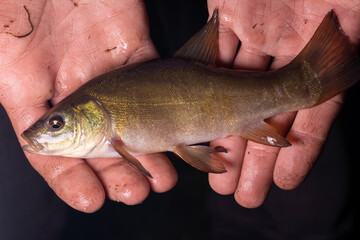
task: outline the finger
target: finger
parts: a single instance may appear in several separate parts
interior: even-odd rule
[[[248,143],[245,154],[239,181],[238,186],[234,195],[237,202],[241,205],[248,208],[252,208],[260,206],[266,198],[270,187],[272,182],[273,171],[275,163],[276,158],[279,150],[278,148],[266,146],[249,141]]]
[[[276,56],[273,61],[270,67],[270,70],[275,70],[280,68],[290,63],[295,57],[295,55],[293,56],[289,56],[285,55],[287,56]]]
[[[153,178],[149,178],[145,176],[121,158],[91,159],[87,159],[86,161],[95,172],[101,181],[106,191],[108,198],[114,201],[122,202],[128,205],[138,204],[144,201],[149,193],[150,187],[156,192],[164,192],[169,190],[176,184],[177,178],[177,174],[170,162],[164,154],[148,154],[150,155],[138,156],[137,158],[148,171],[149,171]]]
[[[85,163],[82,159],[81,159],[47,156],[37,156],[26,153],[27,158],[36,171],[40,174],[59,197],[71,207],[80,211],[91,213],[101,208],[105,200],[105,193],[101,183],[91,169]]]
[[[108,197],[110,199],[114,201],[122,202],[128,205],[134,205],[143,202],[148,195],[150,190],[149,185],[145,177],[138,171],[129,164],[122,159],[116,158],[100,158],[96,159],[87,159],[86,161],[91,168],[93,169],[97,176],[101,181]]]
[[[239,45],[239,40],[237,37],[230,29],[226,28],[226,26],[220,25],[219,34],[219,48],[218,65],[227,67],[231,67],[234,61],[237,49],[238,43]],[[220,19],[220,23],[222,22]]]
[[[234,27],[231,22],[228,21],[226,13],[222,15],[220,14],[219,42],[220,51],[219,56],[220,61],[226,66],[231,66],[235,68],[250,70],[266,70],[268,66],[271,57],[246,42],[242,42],[241,46],[238,52],[236,53],[239,42],[239,38],[241,41],[241,34],[240,36],[233,32],[232,30]]]
[[[266,54],[261,52],[258,50],[251,48],[250,46],[242,45],[235,59],[233,66],[235,68],[246,70],[258,70],[263,71],[267,69],[269,64],[270,60],[271,57]]]
[[[238,12],[239,19],[237,19],[238,22],[234,22],[232,17],[227,17],[229,20],[227,22],[228,29],[232,29],[237,37],[241,41],[241,45],[239,50],[236,55],[232,67],[245,70],[267,70],[271,56],[264,52],[258,47],[263,45],[265,40],[264,41],[263,31],[264,31],[262,22],[264,21],[260,15],[256,15],[253,20],[255,24],[251,25],[253,23],[245,24],[245,22],[250,22],[244,17],[249,15],[245,12]],[[225,16],[230,9],[224,11]],[[241,22],[241,24],[237,23]]]
[[[218,174],[209,174],[209,183],[213,190],[220,194],[224,194],[225,195],[234,193],[238,183],[242,162],[245,146],[246,148],[246,140],[238,136],[232,136],[225,139],[218,139],[214,141],[210,144],[212,148],[219,146],[224,147],[227,151],[227,153],[217,153],[220,159],[224,165],[227,171],[226,173]]]
[[[236,201],[241,205],[245,207],[252,208],[260,206],[265,201],[271,186],[273,179],[273,172],[278,153],[280,149],[276,147],[267,146],[249,141],[246,148],[240,177],[235,196]],[[294,114],[280,114],[266,121],[279,131],[278,132],[284,136],[291,125]]]
[[[178,177],[177,173],[175,169],[168,158],[167,158],[165,154],[158,153],[154,154],[149,154],[137,157],[144,167],[149,171],[153,178],[147,178],[148,181],[152,190],[159,193],[165,192],[169,190],[174,187],[177,182]]]
[[[343,96],[339,95],[322,104],[312,108],[299,111],[289,132],[287,138],[293,145],[289,148],[285,148],[280,151],[274,172],[274,181],[280,188],[287,189],[293,189],[300,185],[307,175],[319,156],[330,130],[332,124],[341,108]]]

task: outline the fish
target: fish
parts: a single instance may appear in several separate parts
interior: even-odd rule
[[[360,75],[360,66],[359,59],[350,42],[340,26],[336,13],[332,9],[325,17],[304,49],[287,65],[277,70],[260,72],[229,69],[215,66],[219,50],[219,14],[216,8],[211,18],[205,26],[191,38],[171,58],[162,58],[126,65],[93,78],[53,107],[31,126],[20,135],[29,144],[23,145],[23,150],[33,154],[83,158],[114,158],[121,157],[146,176],[153,177],[135,157],[141,155],[159,152],[173,152],[189,164],[202,171],[214,173],[225,173],[226,169],[216,153],[228,151],[222,147],[211,148],[204,143],[217,139],[235,135],[240,136],[248,140],[275,147],[291,147],[291,143],[264,120],[281,113],[290,112],[314,107],[341,93],[359,81]]]

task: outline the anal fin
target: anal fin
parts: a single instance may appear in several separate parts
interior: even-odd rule
[[[195,145],[191,146],[185,145],[180,145],[175,147],[174,151],[178,156],[191,165],[196,168],[200,170],[205,172],[216,173],[223,173],[227,171],[224,166],[221,162],[213,153],[219,152],[223,152],[223,150],[219,151],[210,147],[201,145]]]
[[[266,145],[278,147],[288,147],[292,144],[279,134],[278,133],[276,129],[270,125],[264,122],[260,122],[262,123],[260,124],[255,127],[250,128],[245,131],[245,133],[241,133],[240,135],[246,139],[247,139],[254,142],[259,143]]]
[[[152,178],[151,174],[147,171],[139,161],[127,151],[123,142],[119,140],[113,140],[112,142],[111,140],[111,145],[114,149],[114,150],[118,152],[121,157],[127,161],[134,167],[142,173],[151,178]]]

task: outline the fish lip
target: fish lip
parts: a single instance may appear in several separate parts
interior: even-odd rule
[[[22,132],[21,137],[29,144],[27,145],[22,146],[22,149],[31,153],[37,153],[41,151],[44,147],[43,145],[36,140],[35,139],[31,140],[23,133]]]

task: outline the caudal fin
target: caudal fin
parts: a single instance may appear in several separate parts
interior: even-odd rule
[[[319,99],[316,105],[321,103],[333,97],[347,89],[360,80],[360,63],[359,58],[353,49],[349,40],[339,25],[338,19],[334,11],[332,9],[325,17],[311,39],[299,55],[294,60],[294,62],[298,61],[307,63],[315,73],[320,83],[321,91]]]

